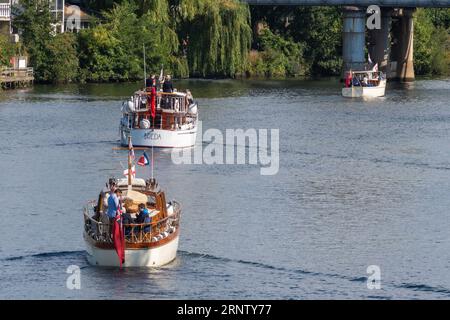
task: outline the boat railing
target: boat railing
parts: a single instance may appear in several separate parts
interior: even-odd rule
[[[179,225],[180,215],[180,210],[178,204],[175,202],[173,214],[167,217],[151,223],[133,224],[123,224],[126,243],[135,244],[158,242],[176,231]],[[84,223],[85,231],[94,241],[102,243],[112,243],[111,230],[111,226],[108,219],[104,219],[109,222],[98,221],[92,217],[90,208],[86,207],[84,211]]]
[[[174,112],[187,113],[188,109],[188,106],[186,102],[186,97],[184,94],[182,95],[175,93],[170,93],[158,92],[157,97],[157,104],[158,108],[160,108],[164,110],[169,110]]]
[[[185,93],[173,93],[157,92],[156,107],[162,110],[172,112],[187,113],[189,108],[188,101],[187,97]],[[136,93],[132,99],[132,102],[134,106],[133,110],[140,112],[148,112],[150,107],[149,92],[139,91],[141,92]]]
[[[384,76],[382,72],[380,71],[350,71],[351,79],[349,86],[350,88],[355,87],[375,87],[379,86],[382,80],[384,80]],[[364,83],[364,79],[366,76],[367,83]]]

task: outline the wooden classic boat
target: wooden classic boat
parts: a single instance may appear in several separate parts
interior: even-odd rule
[[[342,96],[354,98],[355,97],[381,97],[385,95],[386,82],[386,78],[381,72],[377,71],[349,71],[349,75],[350,75],[346,81],[346,87],[342,88]]]
[[[133,216],[138,212],[138,205],[145,204],[148,209],[151,222],[138,224],[122,224],[124,239],[124,257],[123,267],[157,267],[167,264],[176,258],[178,248],[181,207],[176,201],[166,202],[165,194],[154,178],[146,180],[135,178],[129,173],[127,178],[118,180],[111,178],[99,195],[98,200],[90,203],[84,208],[84,239],[86,244],[88,261],[93,265],[106,266],[119,266],[120,262],[111,230],[110,220],[106,214],[109,196],[113,188],[118,188],[122,191],[123,201],[123,210]],[[128,158],[128,172],[132,172],[131,143]]]
[[[121,145],[127,146],[128,137],[132,137],[133,144],[136,146],[146,147],[177,148],[190,147],[195,145],[198,123],[198,106],[189,91],[168,93],[160,91],[156,92],[155,102],[156,106],[155,115],[153,118],[149,101],[151,100],[152,92],[140,90],[136,92],[122,107],[122,116],[120,126]]]

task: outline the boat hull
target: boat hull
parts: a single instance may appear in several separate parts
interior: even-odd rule
[[[177,234],[173,239],[157,247],[145,248],[135,248],[131,249],[127,248],[125,251],[125,262],[122,267],[159,267],[168,264],[176,258],[179,240],[179,235]],[[87,259],[91,265],[110,267],[118,267],[120,266],[118,257],[116,251],[112,248],[104,248],[96,246],[85,233],[84,238],[86,243]]]
[[[342,91],[342,96],[347,97],[353,98],[358,97],[367,97],[372,98],[377,97],[381,97],[385,95],[385,88],[386,84],[385,79],[379,86],[375,87],[355,87],[343,88]]]
[[[191,147],[195,145],[197,133],[197,126],[188,130],[172,130],[150,129],[121,129],[121,143],[124,147],[128,145],[128,135],[131,134],[132,140],[134,146],[145,147],[172,148],[180,148]]]

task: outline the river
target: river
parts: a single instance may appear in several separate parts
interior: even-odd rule
[[[160,269],[120,269],[91,267],[86,261],[82,233],[83,229],[82,208],[88,200],[95,199],[109,176],[119,176],[126,161],[126,151],[112,151],[119,144],[120,103],[137,88],[138,84],[98,84],[58,86],[38,85],[31,89],[0,92],[0,161],[1,193],[0,298],[87,299],[113,298],[118,299],[339,299],[413,299],[450,298],[450,80],[419,80],[407,86],[389,84],[386,97],[373,100],[347,99],[340,96],[340,84],[333,79],[310,81],[281,81],[197,80],[175,81],[175,87],[190,89],[198,100],[203,129],[279,129],[279,172],[274,175],[261,175],[258,165],[175,165],[168,150],[155,150],[155,172],[168,197],[177,199],[183,206],[180,245],[177,260]],[[81,290],[69,290],[66,286],[67,268],[72,265],[81,267]],[[381,289],[369,289],[367,283],[369,265],[379,269]]]

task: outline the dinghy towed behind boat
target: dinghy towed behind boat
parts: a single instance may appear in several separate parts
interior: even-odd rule
[[[120,266],[121,262],[115,244],[114,238],[112,234],[109,219],[106,213],[109,196],[113,187],[120,188],[124,199],[124,209],[132,215],[137,214],[139,204],[145,204],[149,211],[149,215],[152,219],[150,223],[134,224],[123,224],[124,260],[123,267],[157,267],[167,264],[176,258],[179,239],[179,230],[181,207],[176,201],[166,202],[165,194],[154,178],[146,180],[136,178],[130,173],[127,178],[118,180],[111,178],[99,195],[98,201],[90,203],[84,210],[84,239],[86,244],[88,261],[93,265],[106,266]],[[132,161],[132,145],[129,137],[128,173],[134,172]]]
[[[346,87],[342,88],[342,96],[347,97],[381,97],[385,95],[386,79],[382,72],[376,71],[349,71],[351,77],[351,81],[346,83]]]

